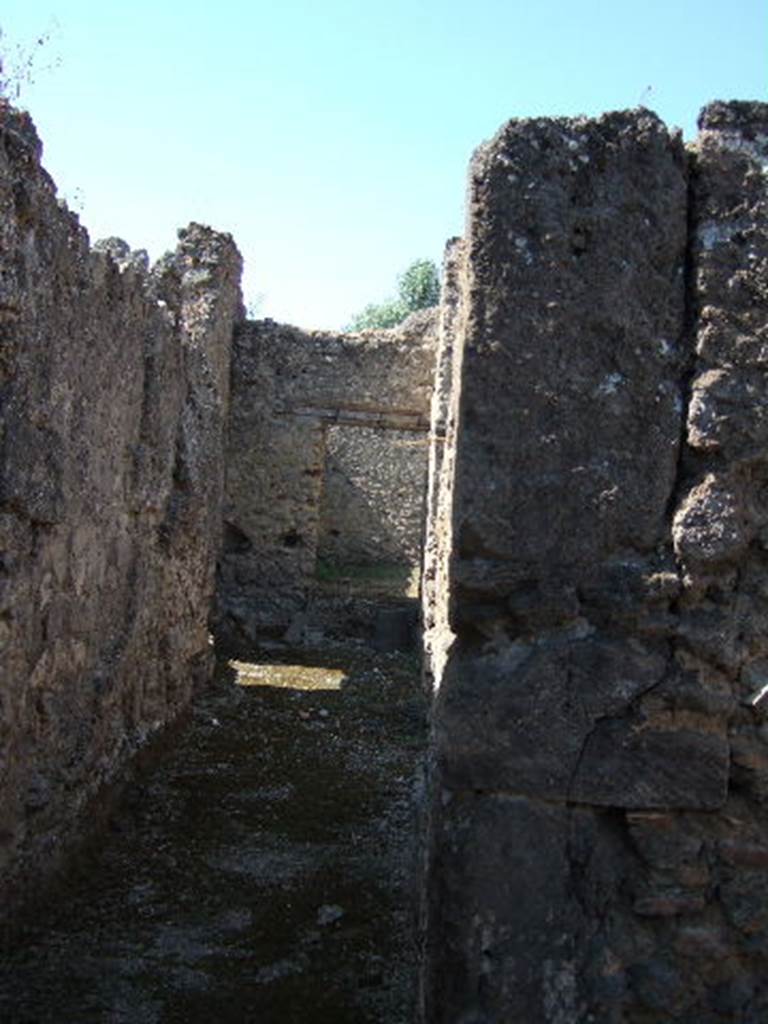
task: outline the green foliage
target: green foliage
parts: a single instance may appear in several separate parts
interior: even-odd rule
[[[417,260],[411,264],[399,278],[399,298],[409,312],[432,307],[438,304],[440,295],[440,284],[438,271],[434,262],[430,260]]]
[[[392,299],[379,304],[369,304],[362,311],[354,317],[347,329],[351,331],[358,331],[368,329],[378,329],[394,327],[405,319],[409,311],[399,300]]]
[[[440,283],[438,271],[434,262],[430,260],[415,260],[398,278],[398,298],[389,299],[379,304],[370,304],[354,317],[346,330],[351,331],[390,328],[398,325],[412,312],[434,306],[439,302]]]

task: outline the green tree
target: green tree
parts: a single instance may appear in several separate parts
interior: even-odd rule
[[[400,323],[412,312],[434,306],[439,302],[440,285],[438,269],[432,260],[415,260],[398,278],[398,297],[386,300],[379,304],[369,304],[353,318],[346,330],[357,331],[372,328],[380,329],[394,327]]]
[[[440,285],[438,269],[432,260],[417,260],[410,265],[398,280],[399,292],[399,297],[410,312],[435,306],[439,303],[440,291]]]

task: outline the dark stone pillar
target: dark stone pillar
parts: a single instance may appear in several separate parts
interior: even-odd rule
[[[691,356],[685,343],[686,162],[682,144],[649,112],[632,112],[588,120],[509,122],[472,163],[465,294],[457,345],[462,345],[450,545],[444,603],[450,629],[435,646],[433,807],[428,918],[427,1018],[435,1023],[616,1021],[630,977],[624,967],[644,953],[625,926],[620,894],[638,872],[636,858],[627,855],[623,808],[718,808],[725,798],[728,752],[722,721],[700,713],[672,726],[665,708],[681,674],[666,633],[665,618],[679,588],[668,521],[682,444],[684,375]]]

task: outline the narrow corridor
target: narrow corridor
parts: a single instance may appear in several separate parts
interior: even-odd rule
[[[271,1024],[409,1024],[414,1018],[418,957],[416,931],[419,820],[416,811],[425,739],[425,716],[415,655],[381,654],[353,645],[310,652],[273,651],[269,659],[221,661],[213,684],[197,700],[187,721],[130,784],[111,815],[106,834],[79,858],[77,871],[42,900],[43,907],[5,949],[0,970],[0,1019],[8,1024]]]

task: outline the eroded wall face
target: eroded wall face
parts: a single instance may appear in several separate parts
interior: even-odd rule
[[[428,614],[446,629],[433,637],[434,757],[428,916],[427,1020],[438,1022],[543,1022],[754,1021],[768,1017],[768,928],[765,685],[768,608],[765,410],[768,107],[734,103],[707,108],[697,150],[689,156],[653,115],[641,111],[588,120],[510,122],[474,159],[460,315],[454,486],[442,564],[448,587],[436,587]]]
[[[145,258],[114,240],[97,252],[74,217],[58,206],[52,182],[39,165],[40,146],[29,119],[0,107],[0,664],[0,887],[4,896],[50,865],[78,825],[76,813],[148,735],[175,716],[211,666],[207,624],[221,524],[223,445],[229,386],[229,356],[233,320],[239,308],[240,258],[230,238],[195,225],[180,234],[179,248],[148,275]]]
[[[466,290],[468,286],[468,267],[464,239],[454,238],[447,243],[444,256],[434,382],[430,414],[430,438],[421,589],[424,680],[428,691],[434,686],[436,677],[440,676],[452,636],[448,619],[449,567],[453,541],[452,520],[459,390],[463,352],[463,313],[466,306]]]
[[[344,609],[334,607],[329,615],[313,597],[319,563],[332,571],[345,566],[382,566],[417,560],[421,545],[427,458],[427,436],[435,345],[435,312],[414,315],[399,330],[340,335],[305,331],[268,321],[245,323],[238,331],[234,348],[227,481],[225,544],[219,568],[217,633],[225,643],[253,642],[273,633],[281,634],[295,622],[332,623],[343,629]]]
[[[424,525],[424,496],[426,488],[427,438],[423,432],[348,426],[328,426],[326,433],[326,454],[321,501],[318,558],[321,564],[342,570],[346,566],[417,566],[420,560]]]

